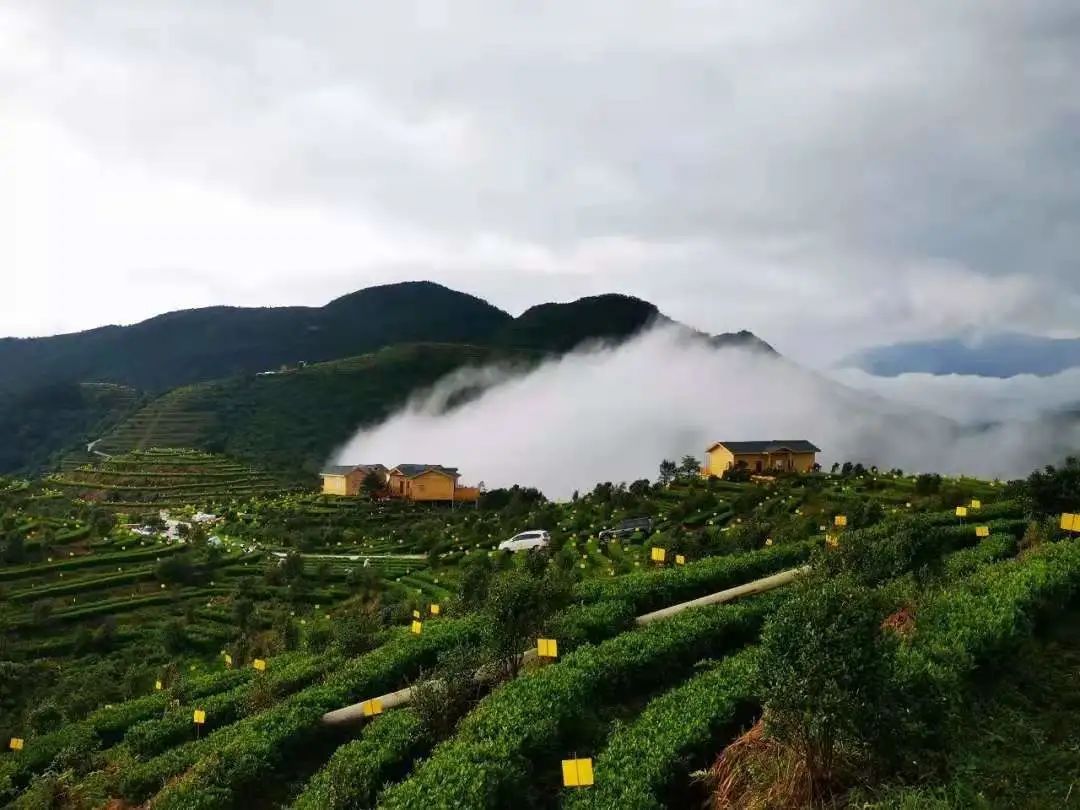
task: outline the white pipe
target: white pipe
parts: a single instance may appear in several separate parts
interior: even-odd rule
[[[753,595],[766,592],[790,583],[800,574],[809,569],[805,567],[791,569],[699,598],[664,608],[635,618],[635,625],[641,626],[669,618],[691,608],[729,602],[743,596]],[[367,700],[325,713],[320,720],[327,725],[342,725],[364,719],[363,705]],[[385,710],[408,704],[412,698],[414,687],[408,687],[375,698]],[[533,648],[523,653],[522,664],[537,657],[537,649]],[[482,671],[478,671],[475,676],[482,677]]]

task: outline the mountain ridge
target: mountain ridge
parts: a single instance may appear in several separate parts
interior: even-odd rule
[[[628,295],[608,294],[531,307],[516,318],[479,298],[429,282],[406,282],[356,290],[318,307],[251,308],[220,306],[168,312],[129,326],[110,326],[43,338],[0,338],[0,472],[43,469],[55,463],[57,454],[106,435],[120,434],[119,449],[167,440],[212,450],[226,450],[273,463],[310,466],[341,431],[339,416],[355,425],[380,417],[414,392],[462,365],[494,359],[528,363],[593,342],[619,342],[656,323],[676,324],[653,304]],[[280,433],[285,424],[303,424],[305,435],[290,437],[289,449],[279,452],[250,433],[240,418],[245,404],[258,410],[267,431]],[[747,331],[710,336],[680,324],[689,333],[719,346],[740,345],[771,352],[772,348]],[[85,394],[87,383],[119,385],[132,392],[106,406]],[[260,372],[333,363],[316,374],[260,376]],[[260,398],[270,389],[306,405],[304,409]],[[167,416],[150,430],[138,420],[157,413],[161,407]],[[426,355],[415,346],[440,346]],[[356,386],[355,402],[348,386]]]

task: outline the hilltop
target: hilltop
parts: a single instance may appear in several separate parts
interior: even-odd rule
[[[0,471],[38,471],[58,466],[61,452],[68,451],[66,465],[91,460],[78,446],[106,437],[97,450],[112,453],[148,447],[191,447],[232,453],[259,464],[312,469],[358,426],[381,417],[443,374],[465,365],[496,360],[525,364],[599,340],[618,343],[655,322],[671,323],[653,304],[625,295],[603,295],[532,307],[516,318],[475,297],[428,282],[411,282],[359,290],[318,308],[294,307],[252,309],[217,307],[168,313],[131,326],[113,326],[50,338],[0,339]],[[741,345],[771,352],[771,348],[748,332],[711,337],[715,345]],[[258,432],[273,429],[277,443]]]

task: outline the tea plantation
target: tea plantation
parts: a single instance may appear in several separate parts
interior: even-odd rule
[[[16,744],[0,756],[0,801],[20,808],[544,808],[1017,806],[1029,794],[1046,807],[1075,802],[1077,735],[1052,717],[1080,719],[1076,697],[1015,686],[1038,680],[1037,664],[1055,684],[1077,685],[1068,661],[1080,660],[1080,637],[1072,631],[1080,594],[1080,536],[1061,529],[1060,512],[1080,512],[1080,466],[1074,462],[1009,483],[865,470],[733,482],[665,469],[659,482],[603,483],[563,504],[521,487],[486,492],[477,506],[451,508],[316,495],[217,455],[143,449],[39,481],[0,479],[0,738]],[[514,554],[497,550],[499,542],[526,528],[551,532],[549,548]],[[766,578],[771,587],[657,616],[656,611]],[[652,530],[603,541],[599,532],[634,517],[651,517]],[[540,638],[558,643],[555,656],[524,655]]]

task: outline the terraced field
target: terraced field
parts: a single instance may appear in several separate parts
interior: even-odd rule
[[[701,780],[694,773],[723,763],[763,732],[762,713],[821,711],[815,693],[845,700],[849,689],[885,689],[906,719],[891,726],[909,761],[939,754],[951,725],[967,716],[976,678],[982,682],[1038,628],[1052,625],[1080,592],[1080,542],[1031,512],[1020,488],[967,480],[925,486],[909,477],[869,475],[723,485],[688,482],[636,491],[603,485],[574,503],[554,504],[517,492],[496,509],[438,510],[291,494],[238,500],[219,528],[241,548],[261,537],[261,557],[227,549],[200,560],[202,575],[175,588],[174,606],[187,605],[193,642],[178,668],[159,658],[166,696],[146,683],[140,692],[47,730],[12,727],[26,740],[22,750],[0,761],[0,795],[17,807],[42,807],[56,795],[77,796],[90,807],[119,802],[156,808],[296,807],[477,808],[644,808],[697,806],[714,790],[764,791],[772,784]],[[6,581],[13,604],[27,604],[35,588],[67,599],[58,574],[78,571],[80,596],[111,610],[117,590],[142,584],[148,549],[118,550],[111,541],[81,558],[24,567]],[[855,724],[838,727],[847,764],[861,764],[878,779],[928,779],[882,760]],[[555,539],[550,555],[508,555],[492,550],[497,540],[527,526],[548,525]],[[237,604],[262,599],[289,608],[255,632],[236,638]],[[654,533],[601,544],[596,533],[624,515],[653,515]],[[565,786],[567,760],[588,760],[592,775],[586,786]],[[539,638],[558,641],[554,658],[516,657]],[[201,644],[233,650],[235,669],[195,650]],[[788,737],[779,736],[760,756],[798,756]],[[805,704],[791,703],[792,686],[817,679],[831,688],[806,690]],[[153,618],[165,609],[149,591],[133,613]],[[848,682],[846,672],[870,673],[880,680]],[[259,670],[250,666],[256,638],[262,638]],[[20,652],[36,642],[20,628]],[[852,788],[836,775],[832,787]]]
[[[282,484],[277,478],[221,456],[190,450],[151,449],[135,451],[59,472],[47,479],[50,484],[81,498],[98,502],[112,509],[136,512],[162,507],[219,502],[256,495],[278,489]]]
[[[183,387],[171,391],[159,397],[126,419],[102,437],[95,449],[110,455],[117,455],[155,447],[176,448],[201,447],[214,428],[216,418],[213,412],[200,408],[197,387]]]

